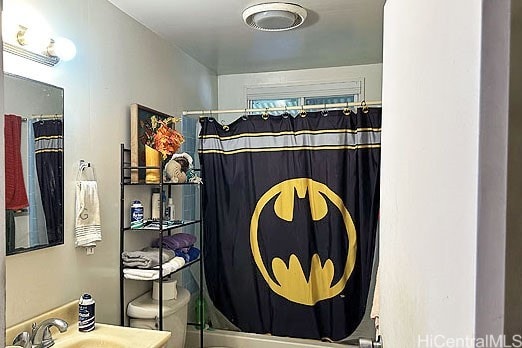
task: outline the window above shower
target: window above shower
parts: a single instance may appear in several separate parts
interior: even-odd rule
[[[285,107],[309,105],[321,105],[339,103],[347,103],[354,102],[356,98],[356,95],[352,94],[350,95],[327,96],[315,97],[284,98],[284,99],[277,98],[273,99],[257,99],[249,101],[249,108],[256,109],[262,109],[278,107]],[[290,110],[287,112],[294,116],[298,114],[300,110]],[[271,114],[276,115],[281,115],[284,111],[272,111]]]
[[[364,79],[341,82],[337,82],[290,85],[268,85],[247,87],[246,90],[247,103],[249,108],[258,109],[262,110],[268,108],[313,105],[320,105],[338,103],[347,103],[359,101],[364,99]],[[298,114],[299,110],[289,110],[288,112],[294,116]],[[279,112],[271,112],[272,115],[281,115],[283,111]]]

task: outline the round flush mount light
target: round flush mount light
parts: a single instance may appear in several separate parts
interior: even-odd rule
[[[258,30],[267,31],[283,31],[296,28],[302,24],[306,18],[308,12],[304,8],[298,5],[287,3],[273,2],[275,3],[265,3],[252,6],[243,11],[243,19],[246,24]]]

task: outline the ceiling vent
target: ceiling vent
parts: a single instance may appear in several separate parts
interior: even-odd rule
[[[243,11],[243,20],[250,26],[258,30],[267,31],[283,31],[296,28],[302,24],[306,18],[308,12],[304,8],[298,5],[286,3],[276,3],[265,3],[252,6]]]

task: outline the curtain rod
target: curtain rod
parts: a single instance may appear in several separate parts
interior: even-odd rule
[[[61,114],[34,114],[30,117],[23,117],[22,120],[24,122],[29,120],[36,119],[42,120],[43,119],[59,119],[63,118],[63,115]]]
[[[342,103],[326,104],[322,104],[299,106],[280,107],[264,108],[265,109],[259,108],[255,109],[251,108],[240,109],[222,110],[213,110],[191,111],[183,111],[182,116],[194,115],[207,115],[229,113],[246,113],[261,112],[280,111],[299,110],[322,109],[342,108],[346,108],[354,106],[363,106],[361,107],[369,106],[382,105],[381,101],[363,101],[359,102]]]

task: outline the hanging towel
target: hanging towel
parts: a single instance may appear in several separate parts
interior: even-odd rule
[[[22,163],[21,148],[21,127],[22,119],[20,116],[12,115],[5,115],[4,118],[5,156],[5,208],[11,210],[18,210],[29,206],[24,180]]]
[[[102,239],[101,231],[100,214],[98,194],[97,183],[95,180],[77,180],[76,185],[76,213],[75,230],[76,240],[75,245],[78,247],[91,247],[96,246],[96,242],[101,241]],[[83,163],[80,166],[77,178],[81,178],[86,167]]]
[[[76,247],[85,247],[96,246],[96,242],[101,241],[101,232],[100,217],[98,193],[96,181],[78,181],[76,184],[76,223],[75,227],[76,239]]]

